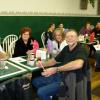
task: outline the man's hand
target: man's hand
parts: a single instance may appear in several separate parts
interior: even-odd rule
[[[42,73],[42,77],[43,76],[47,77],[56,73],[57,71],[57,67],[51,67],[53,68],[49,68],[45,69]]]
[[[40,65],[39,61],[36,61],[36,65],[37,67],[41,67],[41,63]]]

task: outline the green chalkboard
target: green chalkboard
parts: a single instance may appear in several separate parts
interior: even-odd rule
[[[19,35],[19,32],[22,27],[27,26],[31,27],[32,29],[32,33],[33,37],[35,37],[39,42],[41,46],[41,41],[40,37],[42,32],[46,30],[49,24],[49,23],[53,22],[57,25],[61,22],[63,23],[65,28],[73,28],[77,30],[78,32],[82,26],[88,21],[92,23],[94,25],[99,21],[100,23],[100,17],[84,17],[68,16],[0,16],[0,37],[3,39],[6,35],[11,34],[15,34]]]

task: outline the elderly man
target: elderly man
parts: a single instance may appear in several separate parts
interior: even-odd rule
[[[61,88],[63,82],[63,89],[65,90],[62,90],[65,95],[64,96],[64,100],[87,100],[87,80],[88,62],[88,56],[87,52],[85,48],[81,46],[82,45],[78,43],[78,35],[76,31],[74,30],[70,30],[66,33],[65,38],[68,45],[65,47],[64,48],[55,58],[51,59],[43,64],[44,67],[52,66],[55,66],[50,68],[45,69],[42,73],[42,77],[39,77],[35,79],[33,79],[33,84],[38,90],[37,92],[41,100],[51,100],[51,96],[55,95],[55,94],[59,93],[59,92]],[[59,62],[61,66],[57,67],[55,65]],[[38,63],[37,65],[39,66],[42,65]],[[59,76],[56,75],[60,74],[59,75]]]

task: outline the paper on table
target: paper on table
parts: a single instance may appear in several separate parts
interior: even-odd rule
[[[16,57],[14,58],[10,58],[8,59],[14,62],[25,62],[27,60],[21,57]]]
[[[46,51],[42,50],[37,50],[36,53],[36,58],[41,57],[41,59],[46,59]]]
[[[94,45],[94,47],[96,50],[100,50],[100,45]]]

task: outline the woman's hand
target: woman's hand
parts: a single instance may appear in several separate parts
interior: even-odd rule
[[[33,50],[28,50],[26,53],[27,55],[33,53]]]

